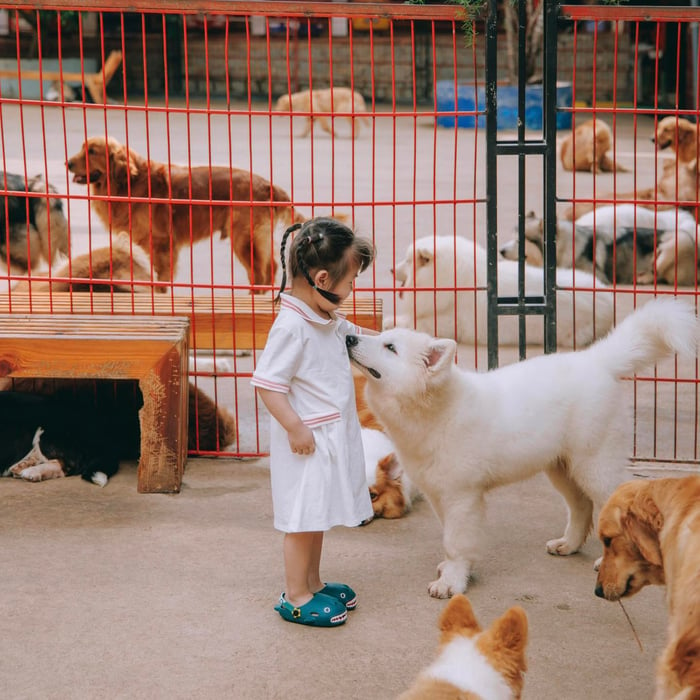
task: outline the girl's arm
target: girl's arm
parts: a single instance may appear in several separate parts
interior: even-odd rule
[[[316,450],[312,430],[304,424],[299,416],[290,405],[287,394],[257,387],[258,394],[269,412],[280,424],[287,431],[290,447],[293,453],[300,454],[311,454]]]

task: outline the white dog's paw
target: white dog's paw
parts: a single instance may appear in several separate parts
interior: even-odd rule
[[[564,556],[572,554],[578,551],[579,547],[574,547],[564,538],[552,539],[546,543],[546,548],[548,553],[553,555]]]
[[[441,598],[448,598],[456,594],[464,593],[467,589],[467,585],[469,576],[469,566],[465,563],[446,560],[439,564],[438,569],[439,578],[429,584],[429,592],[432,597]]]

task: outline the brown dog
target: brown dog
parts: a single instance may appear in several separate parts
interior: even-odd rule
[[[634,594],[648,584],[665,585],[669,612],[667,645],[658,662],[656,677],[656,700],[679,697],[700,698],[700,516],[700,476],[669,478],[647,481],[634,481],[623,484],[611,496],[600,512],[598,532],[604,546],[604,552],[596,583],[595,595],[613,601]]]
[[[658,122],[655,134],[651,139],[656,145],[658,150],[669,148],[675,152],[678,162],[688,164],[696,161],[700,156],[698,149],[698,126],[686,119],[675,116],[666,116]]]
[[[619,171],[626,172],[628,169],[616,163],[608,154],[612,146],[612,134],[608,125],[601,118],[595,118],[582,123],[565,139],[561,146],[560,159],[565,170],[585,171],[594,173]]]
[[[234,252],[246,270],[251,284],[268,285],[272,283],[276,267],[273,251],[273,232],[277,222],[289,225],[294,220],[295,214],[288,194],[262,177],[244,170],[219,166],[181,166],[147,160],[112,138],[90,137],[79,151],[65,163],[75,182],[89,185],[92,195],[100,198],[92,200],[93,207],[108,230],[129,231],[134,241],[150,254],[158,278],[162,281],[171,281],[181,248],[209,237],[217,230],[223,238],[231,237]],[[252,206],[252,202],[267,202],[270,206]]]
[[[38,292],[90,292],[133,293],[150,292],[152,279],[151,265],[148,256],[138,245],[134,244],[125,232],[113,237],[111,247],[103,247],[75,257],[58,269],[52,271],[50,278],[34,275],[29,279],[18,282],[12,290],[16,292],[33,291]],[[155,288],[160,291],[164,291],[159,286]],[[133,284],[138,281],[145,284]]]
[[[476,619],[470,602],[463,594],[456,594],[446,606],[440,616],[439,627],[441,632],[439,653],[436,660],[419,675],[411,688],[399,696],[399,700],[491,700],[495,698],[506,700],[516,700],[521,697],[525,674],[527,667],[525,652],[528,636],[528,622],[526,612],[519,606],[511,607],[486,630],[482,630]]]
[[[335,87],[326,89],[306,90],[280,96],[275,105],[275,110],[295,113],[299,113],[306,118],[303,132],[298,136],[305,137],[310,133],[313,121],[317,121],[328,134],[336,135],[333,121],[342,120],[349,125],[349,133],[354,139],[358,136],[361,123],[369,124],[369,118],[361,114],[367,111],[365,100],[360,93],[345,87]],[[333,113],[340,113],[340,115],[332,119]]]

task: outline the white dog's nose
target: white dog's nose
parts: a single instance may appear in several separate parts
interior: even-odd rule
[[[359,340],[357,336],[353,335],[346,335],[346,347],[350,348],[355,346],[358,344]]]

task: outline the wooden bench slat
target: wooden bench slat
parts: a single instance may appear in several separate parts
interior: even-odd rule
[[[190,346],[195,349],[262,349],[278,309],[272,298],[259,295],[207,295],[193,296],[153,294],[117,294],[78,292],[19,292],[0,294],[0,314],[69,314],[118,316],[186,316],[190,318]],[[359,293],[357,297],[346,300],[339,310],[351,321],[363,327],[380,330],[382,322],[382,300]]]

